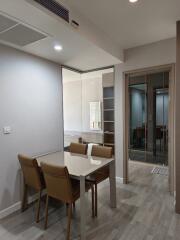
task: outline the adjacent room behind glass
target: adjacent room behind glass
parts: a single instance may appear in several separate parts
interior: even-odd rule
[[[129,141],[129,156],[131,160],[156,164],[164,165],[168,165],[168,113],[169,91],[169,72],[161,72],[159,73],[154,73],[150,74],[129,76],[129,93],[130,113],[129,128],[130,132]]]

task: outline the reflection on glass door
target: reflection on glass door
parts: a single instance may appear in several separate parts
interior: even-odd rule
[[[169,95],[168,91],[169,79],[169,72],[163,72],[161,73],[148,74],[140,76],[129,76],[129,102],[130,106],[129,137],[129,158],[132,160],[151,163],[166,165],[168,164],[168,109]]]

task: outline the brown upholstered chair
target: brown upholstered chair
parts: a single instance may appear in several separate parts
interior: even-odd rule
[[[30,158],[26,156],[19,154],[18,157],[22,170],[23,174],[24,184],[23,197],[22,202],[22,206],[21,208],[23,212],[27,207],[27,201],[28,189],[29,187],[32,188],[38,192],[38,201],[36,217],[36,222],[39,222],[40,207],[42,190],[45,188],[45,185],[42,173],[41,172],[36,159]]]
[[[112,147],[108,147],[96,145],[93,145],[91,155],[94,156],[105,158],[112,158]]]
[[[67,204],[68,206],[68,212],[67,233],[67,238],[65,239],[69,240],[70,238],[70,229],[72,213],[72,206],[75,202],[76,200],[80,198],[80,183],[78,180],[74,180],[70,178],[69,173],[67,167],[60,167],[49,165],[45,163],[41,163],[41,165],[45,180],[47,188],[46,210],[45,225],[45,229],[47,228],[48,214],[48,207],[49,197],[51,197],[61,201]],[[86,184],[86,191],[87,191],[91,188],[92,191],[94,195],[94,192],[93,185],[91,184]],[[94,199],[93,197],[92,207],[93,205],[92,210],[94,211]],[[94,216],[94,212],[93,213]]]
[[[73,153],[81,154],[86,155],[87,153],[87,145],[86,144],[76,143],[71,143],[69,149],[70,152]]]
[[[92,174],[87,178],[87,182],[88,181],[94,184],[95,188],[95,215],[97,218],[97,184],[103,181],[108,178],[109,178],[109,166],[105,167],[104,167]],[[91,155],[94,156],[105,158],[112,158],[112,154],[113,150],[112,147],[107,147],[95,145],[93,145]]]

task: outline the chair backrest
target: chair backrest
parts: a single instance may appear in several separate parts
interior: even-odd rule
[[[48,195],[54,198],[64,202],[67,203],[71,203],[72,201],[73,196],[72,195],[72,189],[71,182],[69,174],[67,167],[59,167],[50,165],[42,162],[41,165],[42,170],[44,175],[47,191]]]
[[[71,153],[74,153],[86,155],[87,153],[87,145],[86,144],[76,143],[71,143],[69,149]]]
[[[102,146],[94,145],[93,144],[92,149],[91,155],[94,156],[105,158],[112,158],[112,154],[113,150],[112,152],[112,147],[108,147]]]
[[[22,170],[25,184],[37,190],[38,191],[42,189],[42,182],[41,177],[40,170],[38,166],[37,160],[20,154],[19,153],[18,157]]]

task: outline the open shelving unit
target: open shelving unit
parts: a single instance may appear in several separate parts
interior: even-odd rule
[[[114,150],[114,91],[113,78],[113,74],[110,75],[112,76],[108,75],[108,78],[112,77],[111,78],[112,80],[107,84],[103,84],[103,128],[104,142],[104,146],[109,146],[113,147],[113,152]]]

